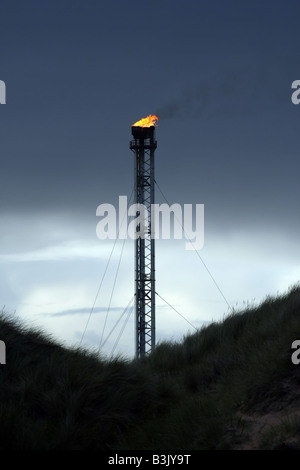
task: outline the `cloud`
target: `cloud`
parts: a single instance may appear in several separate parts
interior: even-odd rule
[[[94,243],[89,240],[71,240],[67,241],[62,241],[54,245],[44,247],[39,249],[27,251],[25,246],[22,252],[18,252],[5,254],[0,254],[0,263],[6,262],[15,263],[31,262],[48,261],[73,260],[102,259],[107,259],[110,252],[113,249],[114,241],[108,240],[104,242],[99,241]]]
[[[79,315],[84,315],[92,313],[100,313],[107,312],[108,308],[109,307],[96,307],[92,309],[89,307],[90,308],[85,308],[69,309],[56,312],[48,313],[43,313],[40,315],[58,317],[60,316]],[[112,311],[121,311],[125,310],[125,307],[110,307],[109,310]]]

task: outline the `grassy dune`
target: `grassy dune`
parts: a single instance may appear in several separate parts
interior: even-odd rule
[[[156,450],[279,449],[300,449],[300,367],[291,362],[293,340],[300,339],[300,286],[293,286],[286,295],[267,299],[260,305],[228,316],[221,322],[213,323],[186,337],[179,343],[160,343],[152,354],[140,361],[117,359],[108,361],[83,349],[68,349],[40,331],[26,328],[3,313],[0,319],[0,339],[6,343],[6,365],[0,365],[0,449]]]

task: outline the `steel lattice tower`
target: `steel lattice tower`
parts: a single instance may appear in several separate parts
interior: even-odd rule
[[[137,207],[137,214],[139,217],[139,223],[137,226],[135,256],[136,265],[135,270],[136,318],[136,357],[142,357],[154,350],[155,346],[155,256],[154,227],[151,223],[151,208],[154,203],[154,154],[157,144],[155,137],[155,126],[146,127],[132,126],[132,134],[134,138],[130,143],[130,149],[134,152],[135,158],[135,203],[141,205]]]

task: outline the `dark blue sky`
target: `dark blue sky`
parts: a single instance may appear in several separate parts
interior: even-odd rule
[[[7,84],[7,107],[2,109],[2,132],[1,147],[4,163],[1,174],[1,199],[6,207],[20,206],[20,192],[24,210],[77,206],[90,206],[96,199],[130,184],[131,160],[128,151],[131,123],[151,112],[159,115],[157,167],[157,179],[163,179],[163,184],[175,188],[172,197],[190,198],[219,205],[219,194],[237,209],[244,201],[250,208],[252,199],[259,199],[263,210],[270,208],[274,200],[288,200],[297,182],[296,171],[289,171],[297,162],[298,108],[291,104],[291,82],[299,77],[298,22],[299,3],[278,1],[149,2],[121,1],[69,1],[4,2],[1,35],[1,77]]]
[[[7,89],[7,104],[1,107],[0,237],[2,257],[44,248],[63,241],[95,238],[96,209],[99,204],[116,202],[119,195],[130,194],[133,184],[133,158],[130,152],[131,124],[153,112],[158,115],[156,163],[156,179],[170,202],[205,204],[205,246],[214,253],[215,239],[223,239],[222,253],[227,254],[230,244],[232,267],[239,256],[232,247],[245,253],[257,249],[261,260],[266,247],[273,247],[265,261],[278,257],[278,270],[285,259],[294,260],[292,281],[297,281],[299,252],[299,149],[300,108],[291,103],[291,83],[300,77],[299,24],[300,2],[295,0],[143,1],[103,1],[81,0],[27,1],[3,0],[1,5],[0,58],[0,79],[5,81]],[[20,296],[7,287],[3,290],[12,300],[7,303],[14,309]],[[286,286],[286,282],[266,280],[265,294],[270,287]],[[2,274],[6,280],[12,275],[7,265]]]

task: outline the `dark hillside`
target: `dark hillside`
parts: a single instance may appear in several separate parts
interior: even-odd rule
[[[291,362],[293,340],[300,339],[300,287],[293,287],[286,295],[267,299],[259,306],[232,314],[219,323],[214,323],[185,338],[179,343],[161,343],[151,355],[140,361],[127,361],[120,359],[108,361],[82,349],[67,349],[40,331],[25,328],[19,322],[11,320],[3,312],[0,322],[0,339],[6,343],[6,365],[0,365],[0,449],[113,449],[117,450],[198,449],[300,449],[300,367]]]

